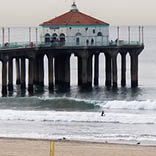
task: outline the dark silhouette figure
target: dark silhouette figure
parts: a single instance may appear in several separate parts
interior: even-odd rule
[[[102,110],[101,116],[105,116],[104,110],[103,112]]]

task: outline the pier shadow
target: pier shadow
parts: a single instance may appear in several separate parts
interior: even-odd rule
[[[142,95],[142,89],[138,87],[136,88],[131,88],[131,96],[134,98],[139,96]]]
[[[78,89],[79,94],[80,92],[83,93],[85,92],[88,93],[93,91],[93,87],[89,86],[79,86]]]
[[[55,86],[55,87],[53,91],[51,89],[49,92],[55,93],[53,92],[60,93],[69,93],[70,91],[70,87],[65,85],[59,85]]]
[[[13,91],[9,91],[8,94],[9,97],[12,97],[14,93]]]

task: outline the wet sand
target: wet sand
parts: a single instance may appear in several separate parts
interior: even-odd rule
[[[59,141],[55,141],[55,156],[155,156],[156,154],[156,147],[152,146],[132,145],[117,144],[101,143],[95,143],[76,141],[67,141],[61,140]],[[21,139],[17,139],[1,138],[0,141],[0,156],[49,156],[50,154],[50,141],[48,140],[41,140]]]

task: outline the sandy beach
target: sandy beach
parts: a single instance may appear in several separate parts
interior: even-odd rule
[[[55,156],[101,156],[99,155],[106,156],[155,156],[156,154],[156,147],[149,146],[133,145],[112,144],[96,143],[85,142],[71,141],[55,141]],[[0,141],[0,156],[49,156],[50,152],[49,148],[50,142],[47,140],[40,140],[20,139],[7,139],[1,138]]]

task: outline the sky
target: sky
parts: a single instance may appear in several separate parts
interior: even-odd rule
[[[156,0],[75,0],[79,10],[84,13],[94,17],[110,24],[111,25],[156,25]],[[74,0],[8,0],[0,0],[0,27],[5,26],[37,26],[45,21],[46,21],[67,12],[71,9],[71,5]]]

